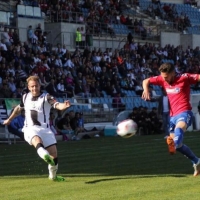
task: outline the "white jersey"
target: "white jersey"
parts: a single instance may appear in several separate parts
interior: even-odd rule
[[[21,99],[20,107],[24,108],[25,110],[25,118],[24,127],[28,127],[36,125],[41,126],[46,126],[48,129],[49,124],[49,120],[50,110],[52,106],[55,108],[55,105],[58,103],[54,97],[48,94],[42,93],[39,96],[35,97],[34,98],[30,92],[28,93],[23,95],[23,96]]]

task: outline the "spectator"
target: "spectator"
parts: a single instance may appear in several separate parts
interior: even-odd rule
[[[142,85],[137,82],[135,86],[135,90],[136,94],[140,96],[141,94],[142,96],[143,90]]]
[[[75,84],[75,91],[74,92],[76,93],[74,94],[83,98],[85,97],[83,85],[82,87],[82,80],[79,80],[78,83]]]
[[[19,42],[19,36],[16,29],[14,29],[13,36],[12,34],[13,44],[16,46]]]
[[[67,91],[65,86],[64,81],[62,78],[61,81],[60,79],[57,85],[57,90],[61,95],[62,93],[64,97],[67,98],[68,94],[69,91]]]
[[[9,34],[9,29],[5,27],[4,30],[5,31],[1,33],[1,38],[4,42],[6,45],[6,46],[10,46],[12,44],[11,41],[12,38]]]
[[[15,78],[11,77],[8,82],[8,86],[10,90],[14,93],[16,92],[16,85],[14,81],[14,79]]]
[[[80,28],[77,28],[76,35],[76,47],[80,47],[81,45],[82,39],[82,35],[80,31]]]
[[[60,93],[59,92],[57,89],[55,82],[56,81],[52,78],[49,84],[47,85],[46,90],[50,95],[60,98],[61,96],[61,98],[64,96]]]
[[[112,103],[112,107],[118,110],[118,112],[120,112],[124,110],[125,110],[125,106],[121,101],[121,94],[119,93],[118,92],[114,98],[113,97]]]
[[[37,31],[38,35],[39,38],[42,34],[42,31],[41,24],[39,23],[36,28],[35,31]]]
[[[12,122],[11,121],[10,125],[7,126],[9,132],[21,138],[21,140],[25,141],[24,140],[24,134],[22,130],[24,125],[25,117],[25,110],[22,110],[20,115],[14,118]]]
[[[7,83],[3,84],[3,87],[1,89],[1,96],[4,98],[11,98],[13,92],[12,92],[8,86],[8,84]]]
[[[161,132],[161,130],[162,122],[160,118],[159,120],[157,108],[155,107],[153,107],[151,112],[149,112],[150,123],[149,121],[150,124],[151,122],[151,134],[160,134]]]
[[[78,134],[79,133],[84,132],[84,122],[82,117],[82,113],[76,112],[75,115],[70,121],[71,128],[74,130],[76,137]]]
[[[66,113],[63,118],[62,118],[57,122],[57,126],[56,126],[58,131],[63,135],[63,138],[65,141],[74,139],[77,137],[74,134],[74,129],[73,131],[70,124],[70,120],[69,115],[70,114]]]
[[[83,25],[80,29],[81,37],[81,44],[80,45],[83,50],[85,47],[86,35]]]
[[[151,134],[152,132],[152,126],[151,121],[149,117],[146,109],[142,106],[141,105],[138,109],[137,114],[137,121],[138,129],[142,128],[143,135],[144,134]]]
[[[131,32],[129,32],[127,36],[127,40],[129,44],[130,45],[133,41],[133,37]]]
[[[38,33],[39,32],[35,31],[32,36],[31,40],[32,48],[33,52],[36,52],[38,49]]]

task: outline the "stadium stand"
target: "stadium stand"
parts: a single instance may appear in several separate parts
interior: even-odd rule
[[[141,0],[137,6],[128,4],[120,10],[117,4],[111,6],[117,13],[111,13],[107,12],[106,7],[101,1],[99,5],[92,5],[88,8],[84,3],[79,5],[75,4],[71,5],[71,9],[60,1],[60,5],[49,4],[47,5],[46,1],[39,1],[39,3],[31,4],[31,1],[25,1],[15,7],[18,16],[26,18],[36,18],[43,20],[42,15],[43,12],[51,21],[54,16],[53,22],[58,23],[64,19],[63,15],[58,20],[58,14],[64,14],[58,11],[60,7],[66,6],[65,19],[71,18],[70,22],[81,26],[86,24],[86,32],[88,31],[92,34],[103,33],[113,37],[108,28],[112,28],[115,35],[123,35],[126,39],[128,33],[132,33],[132,37],[131,41],[127,40],[125,44],[121,49],[104,48],[93,47],[89,48],[84,45],[75,50],[67,49],[64,45],[58,44],[56,46],[51,44],[52,40],[48,41],[46,30],[39,27],[35,27],[30,24],[30,28],[27,34],[30,36],[26,42],[22,43],[19,40],[18,29],[9,25],[10,12],[4,10],[0,11],[0,22],[2,22],[1,39],[0,63],[1,67],[0,72],[0,83],[1,91],[0,98],[20,98],[26,89],[25,79],[30,75],[39,75],[43,91],[48,92],[48,84],[55,89],[54,93],[59,101],[63,102],[67,98],[63,97],[63,92],[67,92],[67,97],[74,105],[67,111],[83,112],[86,124],[99,121],[104,122],[111,121],[119,112],[120,107],[113,107],[113,100],[117,94],[121,94],[120,100],[125,110],[130,111],[135,107],[145,107],[150,110],[159,104],[156,102],[150,102],[144,101],[140,98],[141,94],[136,88],[141,87],[142,79],[159,74],[158,69],[159,65],[165,62],[169,62],[175,65],[177,73],[200,73],[199,68],[199,48],[191,49],[192,48],[184,49],[180,46],[167,45],[162,48],[152,42],[145,42],[149,35],[143,38],[144,42],[141,44],[137,41],[135,36],[141,36],[142,27],[148,32],[148,27],[157,20],[154,16],[149,16],[151,20],[145,22],[144,18],[148,15],[148,8],[154,9],[158,8],[151,1]],[[199,10],[195,7],[183,4],[170,4],[175,6],[178,17],[181,17],[183,12],[189,18],[191,25],[185,27],[188,34],[199,34],[199,25],[200,23]],[[119,18],[123,15],[130,18],[133,24],[132,27]],[[91,18],[94,14],[94,7],[98,10],[96,22],[91,24]],[[174,23],[168,15],[160,16],[160,20]],[[162,95],[161,88],[152,86],[156,96]],[[191,94],[199,94],[199,86],[194,86],[191,91]],[[5,113],[1,111],[0,116],[2,120],[7,117]],[[165,3],[161,3],[159,9],[162,13]],[[105,22],[111,26],[102,27]],[[78,20],[84,16],[82,23]],[[62,79],[65,83],[60,86]],[[109,20],[104,16],[109,15]],[[53,78],[54,84],[50,85]],[[104,22],[99,23],[102,18]],[[136,17],[138,21],[136,24],[135,19]],[[180,56],[181,51],[184,56]],[[64,90],[58,89],[58,86]],[[8,28],[7,32],[4,27]],[[182,27],[179,31],[183,31]]]

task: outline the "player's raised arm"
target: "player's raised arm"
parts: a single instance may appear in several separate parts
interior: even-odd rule
[[[148,78],[144,80],[143,81],[143,85],[142,83],[143,88],[142,99],[146,100],[150,100],[151,99],[149,89],[149,85],[150,81],[149,80],[151,79]]]
[[[12,113],[9,117],[9,118],[4,121],[3,124],[4,125],[9,125],[14,118],[18,116],[21,112],[21,111],[23,108],[19,106],[21,105],[19,105],[15,107]]]
[[[68,100],[64,101],[63,103],[57,102],[55,104],[55,108],[59,110],[64,110],[70,107],[71,105],[70,101]]]
[[[47,93],[47,97],[46,95],[48,103],[54,108],[58,110],[64,110],[70,107],[71,105],[71,104],[69,100],[67,100],[62,103],[56,100],[52,95],[48,94]]]

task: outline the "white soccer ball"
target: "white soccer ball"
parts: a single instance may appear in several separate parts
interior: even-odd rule
[[[137,125],[133,120],[129,119],[122,121],[117,125],[117,134],[122,137],[124,138],[128,138],[131,137],[136,134],[137,130]]]

